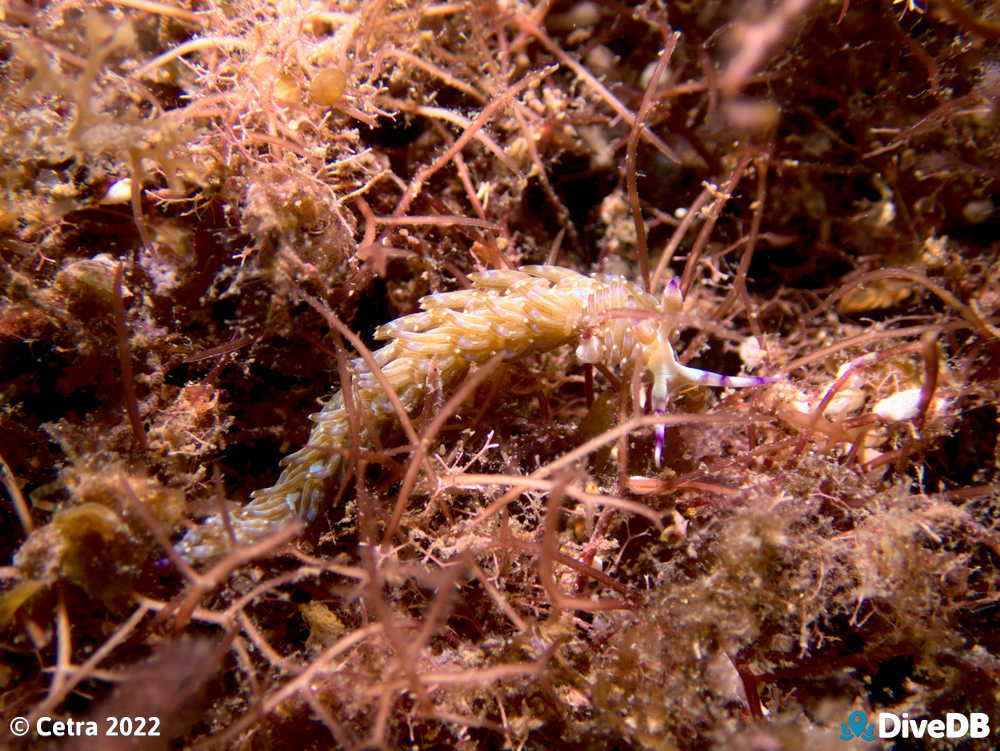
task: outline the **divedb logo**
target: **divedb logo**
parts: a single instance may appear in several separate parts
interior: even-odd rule
[[[856,738],[870,741],[877,737],[881,739],[906,738],[918,739],[927,738],[935,739],[946,738],[952,739],[965,738],[981,739],[990,735],[988,714],[976,712],[968,713],[947,713],[944,719],[910,719],[908,713],[899,714],[882,712],[878,714],[876,723],[868,723],[867,715],[859,710],[849,714],[847,722],[841,724],[841,740],[848,740]]]

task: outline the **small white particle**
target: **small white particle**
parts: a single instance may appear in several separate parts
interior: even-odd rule
[[[917,415],[922,388],[911,388],[896,393],[877,402],[872,409],[873,413],[886,420],[898,422],[914,419]],[[927,411],[929,416],[942,411],[947,407],[948,400],[941,398],[935,398]]]
[[[123,178],[111,184],[99,202],[103,204],[119,204],[128,202],[131,198],[132,184],[131,178]]]

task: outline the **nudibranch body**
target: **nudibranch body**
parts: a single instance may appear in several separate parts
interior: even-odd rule
[[[683,301],[676,282],[669,283],[659,299],[624,278],[605,274],[586,275],[551,264],[470,274],[472,288],[426,296],[420,300],[421,311],[401,317],[377,329],[375,338],[389,342],[374,353],[374,359],[410,415],[421,406],[432,364],[445,388],[455,385],[473,363],[484,363],[500,352],[507,361],[574,343],[581,363],[621,367],[625,372],[644,371],[652,379],[652,409],[663,414],[670,390],[686,383],[722,387],[748,387],[771,381],[768,377],[727,376],[680,365],[669,340],[675,326],[670,314],[680,313]],[[309,417],[315,424],[305,447],[283,459],[284,468],[275,485],[253,492],[250,502],[230,514],[231,527],[237,542],[248,543],[295,519],[310,520],[322,509],[330,489],[329,479],[339,474],[342,455],[330,449],[349,445],[350,431],[342,390],[334,393],[319,412]],[[362,358],[349,363],[359,406],[369,414],[364,424],[376,426],[393,416],[393,408],[380,383]],[[186,533],[176,547],[182,556],[191,561],[219,557],[229,546],[224,521],[215,515]],[[663,427],[657,426],[656,460],[659,464],[663,443]]]

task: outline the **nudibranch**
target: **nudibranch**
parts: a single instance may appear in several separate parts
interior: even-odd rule
[[[420,408],[432,366],[445,389],[462,379],[471,364],[484,363],[499,353],[508,361],[575,343],[578,361],[585,364],[602,364],[629,373],[639,369],[652,380],[651,405],[654,412],[665,413],[669,392],[687,383],[719,387],[751,387],[774,380],[765,376],[730,376],[688,367],[679,363],[670,341],[683,301],[677,280],[670,282],[659,299],[622,277],[604,274],[586,275],[554,265],[535,265],[512,270],[493,270],[470,274],[470,289],[429,295],[420,299],[420,311],[389,322],[376,331],[375,338],[389,342],[373,353],[376,363],[410,415]],[[282,460],[283,470],[274,486],[255,491],[247,504],[230,513],[231,528],[237,542],[249,543],[293,520],[311,520],[323,508],[342,463],[342,455],[330,449],[349,445],[350,431],[343,391],[338,389],[310,419],[315,423],[306,446]],[[362,358],[349,363],[358,405],[368,413],[360,438],[366,439],[365,431],[390,419],[395,412],[379,381]],[[218,514],[189,530],[176,546],[180,554],[190,562],[220,557],[230,545],[224,522]],[[663,425],[656,427],[655,459],[659,465],[664,442]]]

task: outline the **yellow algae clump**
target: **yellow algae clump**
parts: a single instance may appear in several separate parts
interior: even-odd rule
[[[341,99],[346,87],[346,73],[338,67],[332,66],[320,71],[312,80],[309,91],[310,100],[315,103],[326,106],[333,106]]]

